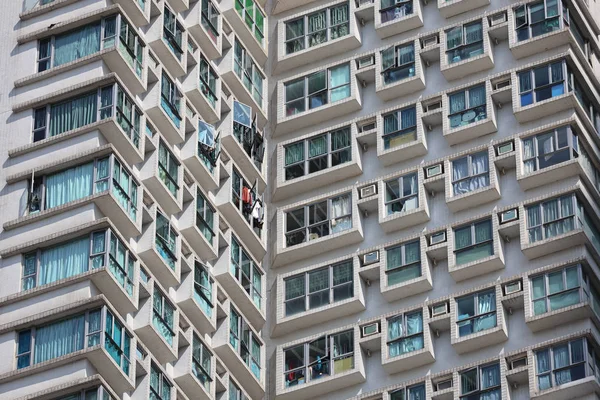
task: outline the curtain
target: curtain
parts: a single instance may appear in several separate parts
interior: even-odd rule
[[[54,66],[59,66],[100,51],[100,41],[101,27],[100,22],[94,24],[88,25],[74,31],[62,35],[56,36],[55,40],[54,59]]]
[[[551,65],[551,82],[559,82],[563,80],[563,62],[561,61],[562,62],[555,63]]]
[[[475,224],[475,243],[480,243],[488,241],[492,239],[491,225],[491,221],[486,221]]]
[[[455,249],[460,249],[471,245],[472,244],[471,235],[471,226],[467,226],[467,227],[456,229],[454,233],[455,235]]]
[[[388,340],[394,340],[404,335],[403,328],[403,321],[402,317],[399,317],[388,321]]]
[[[324,42],[327,40],[327,31],[326,33],[327,24],[326,11],[325,10],[308,16],[308,26],[309,42],[309,46],[314,46]]]
[[[395,66],[396,62],[396,48],[393,46],[385,50],[381,51],[382,65],[382,71],[384,71],[390,68]]]
[[[34,364],[40,363],[49,360],[80,350],[84,348],[85,315],[79,316],[51,324],[37,329],[36,331],[34,353]]]
[[[499,364],[488,366],[481,368],[481,389],[485,389],[500,385],[500,375]]]
[[[252,297],[255,304],[260,308],[261,302],[262,281],[262,277],[260,273],[255,269],[253,271],[252,282],[252,283],[254,290],[253,294],[252,292]]]
[[[39,284],[43,285],[83,273],[88,270],[89,252],[90,241],[86,236],[85,238],[47,249],[42,250],[40,259]]]
[[[556,371],[557,369],[565,367],[570,365],[569,352],[569,344],[565,344],[560,346],[557,346],[552,349],[554,365],[556,384],[560,385],[571,381],[571,369],[565,369],[560,371]]]
[[[478,23],[467,25],[465,26],[466,44],[477,42],[482,40],[483,38],[482,28],[482,24],[483,23],[479,22]]]
[[[485,85],[482,85],[477,87],[471,88],[469,90],[469,105],[471,108],[486,104],[486,92]]]
[[[77,200],[92,194],[92,184],[94,165],[93,163],[89,163],[68,169],[64,171],[50,175],[46,179],[46,208],[48,209],[59,206],[65,203]]]
[[[400,129],[404,130],[405,129],[416,126],[416,107],[412,107],[412,108],[405,109],[401,111],[401,125]]]
[[[459,159],[452,162],[452,172],[453,190],[455,195],[466,193],[470,191],[470,184],[469,180],[460,180],[469,176],[469,161],[468,157],[464,157]]]
[[[540,226],[542,222],[541,217],[540,204],[532,206],[527,208],[527,223],[529,230],[529,239],[530,243],[537,241],[542,239],[542,231]],[[535,225],[536,228],[532,229]]]
[[[388,134],[394,132],[398,130],[398,117],[396,112],[385,115],[383,118],[384,118],[384,134]]]
[[[420,260],[420,245],[419,241],[415,241],[404,246],[405,250],[405,256],[406,264],[408,264],[416,262]]]
[[[426,398],[426,394],[425,387],[424,385],[420,385],[418,386],[409,388],[408,391],[408,399],[406,400],[425,400]]]
[[[96,118],[97,98],[97,91],[83,96],[50,106],[50,126],[49,128],[50,136],[54,136],[89,124],[95,122]]]
[[[343,128],[345,129],[338,130],[331,133],[331,146],[332,150],[336,150],[352,146],[351,145],[350,140],[350,133],[349,128]]]
[[[407,334],[407,335],[411,335],[423,332],[423,322],[422,315],[419,311],[418,313],[414,313],[406,316]]]
[[[350,195],[345,195],[336,198],[332,200],[332,218],[337,218],[346,215],[351,214],[351,202]]]
[[[400,47],[398,51],[399,63],[401,65],[406,64],[412,62],[414,62],[415,58],[414,57],[414,44],[411,44],[407,46]]]
[[[519,89],[520,93],[522,93],[528,91],[532,89],[532,82],[531,71],[527,71],[519,73]]]
[[[330,94],[331,102],[339,101],[350,96],[350,64],[346,64],[336,67],[330,69],[330,84],[331,92]]]
[[[464,91],[462,92],[454,93],[449,96],[450,110],[450,114],[453,114],[462,111],[466,108],[466,100],[465,93]]]
[[[536,352],[536,359],[537,373],[539,374],[550,371],[550,353],[548,349]],[[548,374],[538,376],[538,386],[540,390],[543,390],[552,387],[551,376],[548,372]]]
[[[113,86],[109,86],[101,89],[100,102],[100,119],[109,118],[112,114],[112,107],[110,107],[113,102]],[[130,113],[131,109],[125,109],[121,103],[120,108],[125,114],[127,118],[131,117]],[[127,126],[127,123],[124,119],[121,123],[121,125],[125,131],[125,132],[129,132],[129,126]],[[120,90],[119,93],[118,100],[123,104],[123,94]]]
[[[491,292],[489,293],[479,294],[478,299],[478,308],[477,313],[479,315],[495,311],[496,305],[495,292]],[[496,326],[496,313],[484,316],[474,319],[474,332],[477,332],[493,328]]]
[[[462,43],[462,35],[463,31],[462,26],[458,26],[460,27],[455,27],[451,29],[446,32],[447,40],[447,49],[451,49],[455,47],[460,46]]]
[[[309,140],[308,145],[308,153],[309,158],[311,158],[322,155],[326,154],[328,150],[328,146],[327,135],[323,135]]]
[[[523,139],[523,157],[526,161],[524,163],[524,173],[528,173],[532,172],[536,170],[536,161],[532,158],[536,156],[535,155],[534,138]]]
[[[473,155],[471,158],[472,162],[472,166],[473,176],[469,181],[469,191],[473,191],[481,188],[489,186],[488,162],[488,156],[487,152],[483,152]]]

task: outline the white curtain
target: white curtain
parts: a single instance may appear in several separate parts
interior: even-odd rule
[[[491,312],[496,309],[495,298],[495,292],[488,292],[490,293],[479,294],[478,299],[478,311],[477,309],[479,315]],[[485,330],[490,329],[496,326],[496,314],[491,314],[489,315],[480,317],[474,320],[474,332],[477,332]]]
[[[350,96],[350,64],[345,64],[340,66],[330,69],[330,88],[335,88],[331,90],[330,97],[332,102],[338,101],[346,98]]]
[[[351,203],[351,197],[349,194],[332,199],[331,206],[332,213],[331,217],[331,221],[333,233],[341,232],[352,227],[352,219],[351,212],[352,214]]]

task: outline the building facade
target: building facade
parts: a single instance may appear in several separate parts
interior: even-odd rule
[[[3,5],[6,36],[0,47],[0,161],[0,399],[242,400],[247,399],[301,400],[314,398],[396,400],[600,399],[600,5],[597,0],[448,0],[18,0]]]

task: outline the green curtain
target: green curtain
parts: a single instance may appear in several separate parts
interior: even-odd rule
[[[327,136],[323,135],[316,138],[310,139],[308,144],[309,148],[309,158],[315,157],[321,155],[326,154],[328,149]]]
[[[304,142],[299,142],[285,147],[285,165],[287,166],[304,160]]]
[[[101,24],[98,22],[55,37],[54,58],[54,67],[62,65],[73,61],[94,53],[100,51],[100,46]]]
[[[95,122],[97,111],[97,92],[93,92],[58,104],[52,105],[50,111],[50,136],[54,136]]]
[[[350,132],[349,128],[344,128],[331,133],[331,144],[332,150],[336,150],[348,147],[350,146]]]

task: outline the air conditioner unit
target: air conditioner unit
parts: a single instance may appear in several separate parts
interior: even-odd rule
[[[363,255],[363,266],[370,265],[375,263],[379,261],[379,251],[372,251],[374,252],[367,253]]]
[[[498,156],[500,156],[511,152],[514,151],[514,142],[512,141],[508,141],[510,142],[503,143],[497,146],[496,151]]]
[[[375,64],[375,59],[374,55],[370,55],[359,58],[357,62],[358,64],[358,69],[366,68]]]
[[[361,327],[361,337],[366,337],[378,334],[380,331],[378,322],[375,322],[370,324]]]
[[[448,379],[446,380],[441,381],[437,383],[436,384],[436,391],[439,391],[447,389],[452,388],[452,379]]]
[[[432,166],[426,167],[425,172],[425,179],[430,178],[436,176],[437,176],[443,173],[443,168],[441,163]]]
[[[431,311],[432,317],[434,317],[444,315],[448,313],[448,305],[445,301],[444,303],[441,303],[433,305]]]
[[[504,285],[504,295],[508,295],[522,291],[522,286],[521,281],[513,281],[515,282],[511,282]]]
[[[364,132],[370,131],[376,129],[376,122],[374,121],[366,123],[362,125],[361,125],[359,129],[361,133]]]
[[[446,231],[442,231],[432,234],[429,238],[429,245],[432,246],[437,244],[446,242]]]
[[[507,18],[507,16],[505,12],[497,14],[491,16],[490,19],[491,26],[493,26],[506,22]]]
[[[527,357],[525,356],[512,360],[510,363],[510,368],[511,370],[525,366],[527,366]]]
[[[503,79],[503,80],[495,82],[494,81],[493,88],[495,90],[497,90],[510,86],[511,82],[511,80],[509,79]]]
[[[441,99],[440,101],[435,102],[427,104],[425,108],[425,112],[433,111],[439,109],[441,109],[442,105]]]
[[[424,48],[428,46],[435,45],[438,43],[438,36],[436,35],[432,35],[422,39],[422,47]]]
[[[360,197],[361,199],[373,196],[377,194],[377,185],[375,184],[371,184],[373,185],[366,186],[362,188],[360,188]]]
[[[513,221],[518,219],[518,213],[517,208],[514,208],[509,210],[505,211],[500,214],[500,224],[502,224]]]

